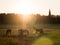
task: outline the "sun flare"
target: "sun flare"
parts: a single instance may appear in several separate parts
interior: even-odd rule
[[[30,21],[32,17],[31,15],[22,15],[22,19],[23,23],[26,23],[30,22]]]
[[[32,16],[30,14],[34,13],[35,9],[34,5],[30,2],[26,1],[28,2],[24,1],[21,1],[21,3],[18,3],[15,10],[16,12],[17,13],[22,14],[22,24],[25,25],[29,23],[30,23],[30,22],[32,18]]]
[[[32,18],[32,16],[30,15],[22,15],[22,27],[23,29],[26,28],[27,24],[29,24],[31,22]]]
[[[34,11],[35,8],[34,5],[32,5],[31,1],[30,3],[25,1],[23,1],[17,5],[16,8],[16,13],[19,13],[24,15],[34,13],[35,9]]]

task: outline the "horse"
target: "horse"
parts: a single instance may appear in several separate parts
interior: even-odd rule
[[[18,32],[19,32],[19,36],[22,36],[20,37],[25,36],[25,37],[29,34],[28,30],[24,29],[19,29]]]
[[[44,33],[42,28],[40,29],[36,29],[36,33],[39,33],[37,34],[42,35]]]
[[[11,29],[7,29],[6,34],[7,35],[11,35]]]

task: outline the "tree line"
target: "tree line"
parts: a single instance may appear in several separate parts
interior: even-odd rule
[[[0,24],[21,24],[22,22],[22,20],[21,15],[23,14],[18,14],[10,13],[4,14],[6,13],[0,13]],[[34,19],[33,17],[32,21],[35,20],[34,23],[37,24],[60,24],[60,16],[42,16],[39,14],[34,14],[36,15],[31,14],[33,15]]]

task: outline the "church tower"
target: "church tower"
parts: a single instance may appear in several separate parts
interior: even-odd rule
[[[49,16],[51,16],[51,12],[49,8]]]

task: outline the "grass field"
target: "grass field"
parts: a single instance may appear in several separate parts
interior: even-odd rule
[[[58,30],[54,30],[48,33],[46,33],[39,37],[38,38],[36,37],[23,38],[17,37],[0,37],[0,45],[60,45],[60,30],[56,29]],[[1,32],[1,31],[0,30],[0,32]]]
[[[41,37],[36,40],[32,45],[60,45],[60,30],[56,30],[54,31],[53,31],[49,33],[45,34]]]

